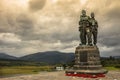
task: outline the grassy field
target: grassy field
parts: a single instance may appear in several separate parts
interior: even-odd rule
[[[0,76],[12,75],[19,74],[33,74],[37,73],[41,71],[52,71],[53,69],[53,67],[51,66],[13,66],[11,67],[1,67],[0,70]]]
[[[110,70],[119,70],[120,72],[120,68],[112,67],[104,67],[105,69]]]
[[[53,66],[13,66],[9,67],[1,67],[0,70],[0,76],[14,75],[19,74],[36,74],[41,71],[53,71]],[[110,71],[111,70],[120,70],[120,68],[110,67],[103,67],[106,69]]]

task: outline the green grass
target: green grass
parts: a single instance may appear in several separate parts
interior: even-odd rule
[[[105,69],[110,70],[120,70],[120,68],[112,67],[104,67]]]
[[[41,71],[53,71],[53,66],[13,66],[9,67],[5,66],[7,67],[0,67],[0,76],[14,75],[19,74],[36,74]],[[104,67],[105,69],[110,70],[120,70],[120,68],[110,67]]]
[[[52,66],[14,66],[12,67],[1,67],[0,70],[0,76],[12,75],[17,74],[33,74],[37,73],[41,71],[52,71]]]

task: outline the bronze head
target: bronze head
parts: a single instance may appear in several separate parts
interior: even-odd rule
[[[86,15],[86,11],[84,10],[82,10],[82,15]]]
[[[91,13],[91,14],[92,19],[93,18],[95,17],[94,12]]]

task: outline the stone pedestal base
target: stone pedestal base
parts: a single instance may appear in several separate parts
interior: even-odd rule
[[[100,57],[99,50],[97,46],[79,46],[76,48],[75,55],[75,64],[73,68],[71,69],[66,70],[66,74],[67,76],[71,76],[86,77],[105,77],[104,73],[105,75],[107,72],[107,70],[103,69],[100,61]]]

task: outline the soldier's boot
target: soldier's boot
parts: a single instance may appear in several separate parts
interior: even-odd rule
[[[94,41],[94,44],[95,46],[97,42]]]
[[[92,42],[88,42],[88,44],[89,46],[93,46]]]

